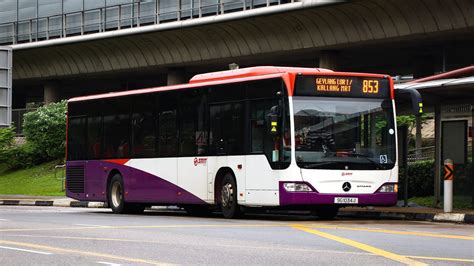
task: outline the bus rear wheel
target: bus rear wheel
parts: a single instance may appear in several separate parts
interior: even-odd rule
[[[222,182],[220,198],[221,209],[224,217],[227,218],[237,218],[241,216],[242,212],[238,204],[237,199],[237,189],[236,182],[232,174],[228,173],[224,176]]]
[[[124,199],[124,189],[122,176],[119,174],[115,174],[112,178],[109,185],[109,190],[108,201],[109,207],[112,209],[113,213],[121,214],[132,213],[141,213],[145,210],[145,205],[140,204],[136,204],[126,203]]]

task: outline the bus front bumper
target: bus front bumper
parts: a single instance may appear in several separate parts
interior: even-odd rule
[[[335,194],[319,193],[315,191],[307,192],[287,192],[283,186],[284,181],[279,183],[279,194],[280,206],[303,205],[333,205],[335,204],[343,206],[353,205],[356,206],[391,206],[396,205],[398,196],[396,192],[382,193],[378,192],[370,194]],[[350,199],[347,201],[353,201],[357,198],[356,203],[343,203],[345,199]],[[343,199],[342,202],[336,203],[338,199],[335,198]]]

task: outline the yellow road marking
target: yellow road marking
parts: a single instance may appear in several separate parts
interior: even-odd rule
[[[465,240],[469,240],[473,241],[474,237],[470,236],[452,235],[441,234],[431,233],[418,232],[408,231],[402,231],[382,229],[359,228],[354,227],[336,226],[329,225],[311,224],[305,224],[305,226],[322,229],[346,230],[357,231],[361,231],[379,233],[383,233],[399,235],[407,235],[420,236],[440,238],[456,239]]]
[[[157,265],[172,265],[156,261],[142,259],[126,257],[112,255],[94,252],[82,251],[78,250],[61,248],[49,246],[30,243],[12,241],[0,240],[0,243],[10,245],[33,248],[38,249],[61,253],[68,253],[75,254],[92,257],[97,257],[125,261],[135,263],[139,263]]]
[[[128,239],[106,238],[85,237],[63,236],[56,236],[34,235],[5,235],[12,237],[20,237],[41,238],[58,239],[81,240],[107,241],[114,242],[146,243],[151,244],[167,244],[195,246],[203,246],[203,243],[195,243],[197,244],[190,243],[168,242],[164,241],[142,240]],[[361,252],[338,251],[330,250],[321,250],[298,248],[292,248],[269,246],[257,246],[225,244],[218,244],[214,245],[205,245],[208,247],[223,247],[236,248],[251,249],[274,250],[294,251],[305,252],[311,252],[330,253],[339,254],[372,256],[374,254],[370,254]]]
[[[71,230],[98,229],[142,229],[165,228],[210,228],[233,227],[284,227],[288,224],[211,224],[191,225],[183,224],[181,225],[148,225],[126,226],[88,226],[73,227],[51,228],[18,228],[4,229],[0,229],[0,232],[13,232],[36,231],[48,231]]]
[[[299,252],[313,252],[324,253],[339,254],[350,255],[373,256],[377,256],[376,254],[359,252],[340,251],[330,250],[304,249],[306,248],[293,248],[270,246],[257,246],[239,245],[219,244],[213,246],[220,247],[237,248],[250,249],[273,250],[277,250]],[[170,244],[169,242],[163,241],[144,240],[108,238],[86,237],[64,236],[36,235],[6,235],[4,236],[17,237],[39,238],[58,239],[81,240],[108,241],[115,242],[145,243],[152,244]],[[408,258],[416,259],[435,260],[444,261],[463,262],[467,262],[471,263],[474,262],[474,259],[463,259],[455,258],[437,257],[423,256],[405,255],[401,255]],[[192,246],[202,246],[201,243],[194,244],[190,243],[185,243],[185,245]],[[173,243],[177,245],[181,243],[179,243]],[[206,245],[210,247],[213,245]]]
[[[405,256],[407,257],[415,259],[419,259],[434,260],[446,261],[461,262],[470,262],[474,263],[474,259],[467,259],[449,258],[437,257],[419,256]]]
[[[299,225],[293,225],[292,227],[296,229],[300,230],[329,239],[351,246],[380,256],[409,265],[417,265],[415,266],[428,265],[408,258],[404,256],[389,252],[369,245],[345,238],[340,237],[330,234],[309,228],[305,226]]]
[[[292,224],[282,223],[280,224],[203,224],[191,225],[187,224],[157,225],[117,226],[88,226],[51,228],[22,228],[0,229],[0,232],[17,232],[40,231],[56,231],[65,230],[106,229],[144,229],[177,228],[204,228],[237,227],[279,227],[292,226]],[[428,233],[408,231],[402,231],[382,229],[359,228],[353,227],[318,224],[311,223],[313,224],[304,224],[304,226],[315,228],[324,229],[341,230],[362,231],[376,233],[382,233],[400,235],[421,236],[428,237],[452,239],[467,240],[474,241],[474,236],[448,235],[444,234]]]
[[[275,250],[279,250],[301,252],[312,252],[327,253],[340,254],[353,255],[372,256],[376,256],[375,254],[359,252],[340,251],[330,250],[305,249],[303,248],[293,248],[270,246],[257,246],[239,245],[219,244],[213,246],[219,247],[239,248],[250,249]],[[58,239],[81,240],[107,241],[114,242],[125,242],[138,243],[161,244],[170,244],[169,242],[165,241],[141,240],[117,238],[106,238],[86,237],[64,236],[36,235],[7,235],[5,236],[18,237],[41,238]],[[436,257],[404,255],[402,256],[415,259],[438,260],[443,261],[466,262],[474,262],[474,259],[466,259],[452,258]],[[202,246],[201,243],[194,244],[190,243],[185,243],[185,245],[192,246]],[[173,243],[177,245],[181,243],[179,243]],[[211,246],[213,245],[207,245],[207,246]]]

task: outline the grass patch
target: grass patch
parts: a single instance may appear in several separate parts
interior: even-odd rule
[[[472,198],[469,196],[454,196],[453,199],[453,209],[464,210],[468,209],[472,209]],[[421,206],[431,207],[433,206],[434,196],[430,196],[428,197],[414,197],[409,199],[409,202],[413,202]],[[443,199],[441,196],[441,206],[443,203]]]
[[[29,168],[13,171],[8,171],[0,165],[0,194],[20,194],[25,195],[48,196],[62,196],[66,194],[62,189],[62,180],[54,178],[54,166],[59,162],[53,161]],[[58,177],[62,176],[58,170]]]

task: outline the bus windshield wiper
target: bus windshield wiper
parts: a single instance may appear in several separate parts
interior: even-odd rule
[[[387,169],[387,164],[385,164],[379,163],[375,161],[369,157],[365,157],[365,159],[375,166],[378,168],[376,169],[380,169],[385,170]]]
[[[370,155],[362,153],[350,152],[336,152],[336,156],[339,157],[362,157],[367,158],[371,157]]]
[[[331,161],[327,161],[323,162],[313,163],[308,164],[304,164],[300,167],[303,168],[308,169],[312,169],[316,167],[323,166],[332,165],[340,163],[341,162]]]

